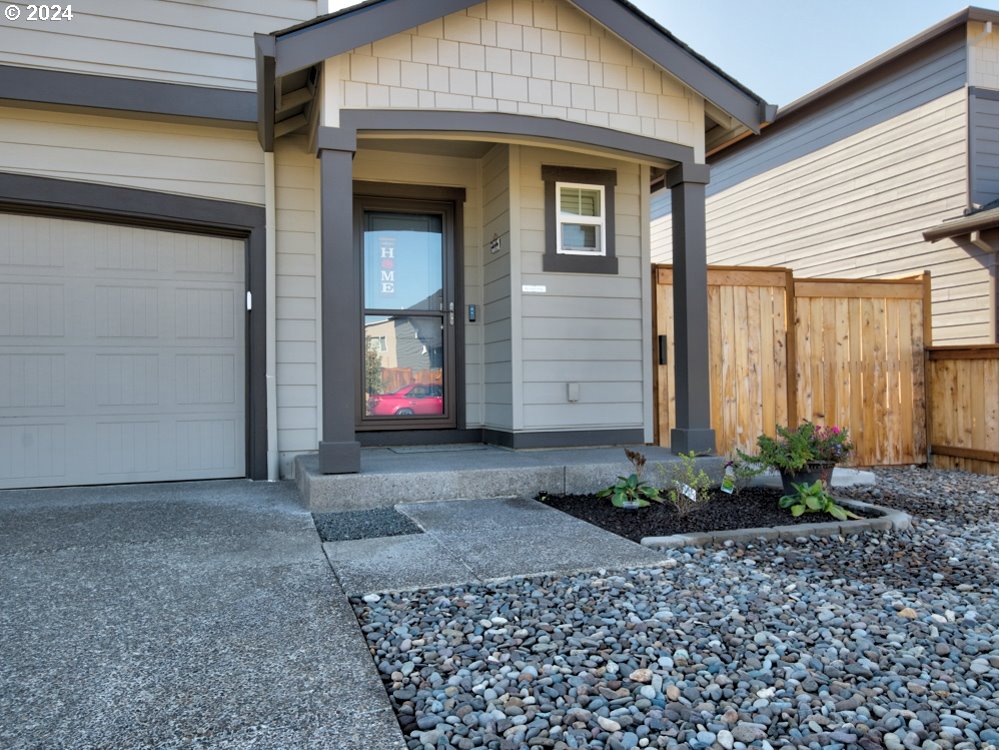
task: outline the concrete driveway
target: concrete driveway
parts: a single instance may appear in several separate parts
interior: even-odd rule
[[[357,750],[405,747],[350,607],[326,560],[309,514],[300,507],[293,485],[221,481],[194,483],[0,492],[0,748],[329,748]]]

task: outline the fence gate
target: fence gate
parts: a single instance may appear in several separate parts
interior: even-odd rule
[[[930,340],[929,320],[923,316],[930,283],[929,275],[906,280],[857,280],[831,279],[795,280],[788,268],[708,267],[709,336],[712,425],[716,432],[716,452],[726,454],[736,448],[753,449],[758,433],[774,434],[775,425],[794,425],[804,420],[849,427],[857,447],[853,462],[863,466],[926,462],[924,347]],[[674,421],[672,268],[663,264],[654,267],[657,336],[665,336],[666,364],[659,360],[656,385],[658,444],[669,447],[670,428]]]
[[[708,270],[709,340],[712,425],[716,432],[716,452],[723,455],[736,447],[751,450],[759,433],[766,432],[773,435],[776,424],[788,424],[788,414],[794,413],[794,393],[788,390],[787,365],[788,361],[786,329],[790,314],[791,272],[786,269],[712,266]],[[669,447],[670,431],[675,419],[673,351],[673,316],[672,267],[657,265],[654,276],[657,286],[655,309],[658,335],[665,335],[666,364],[658,358],[657,388],[658,444]]]

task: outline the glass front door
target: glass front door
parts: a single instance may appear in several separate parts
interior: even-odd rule
[[[450,279],[448,223],[446,213],[367,209],[362,211],[363,365],[361,427],[389,429],[454,426],[452,375],[454,321]]]

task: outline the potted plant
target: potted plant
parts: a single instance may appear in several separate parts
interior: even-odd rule
[[[854,447],[850,440],[848,430],[835,426],[819,426],[805,420],[796,429],[776,427],[777,437],[762,435],[757,438],[758,454],[753,456],[740,452],[741,459],[778,470],[781,475],[785,492],[790,494],[795,492],[794,484],[811,485],[819,479],[824,487],[828,486],[829,478],[835,465],[846,459]]]

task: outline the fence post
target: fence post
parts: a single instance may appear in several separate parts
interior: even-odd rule
[[[933,467],[933,456],[931,435],[933,412],[932,404],[933,392],[933,385],[930,379],[934,368],[929,364],[930,358],[929,348],[933,343],[932,296],[931,272],[925,269],[922,274],[923,292],[922,312],[923,328],[924,391],[925,419],[926,463],[927,467]]]
[[[793,269],[789,268],[785,270],[786,340],[786,388],[787,392],[788,426],[798,425],[797,398],[798,379],[797,360],[797,338],[795,318],[796,312],[795,285]]]

